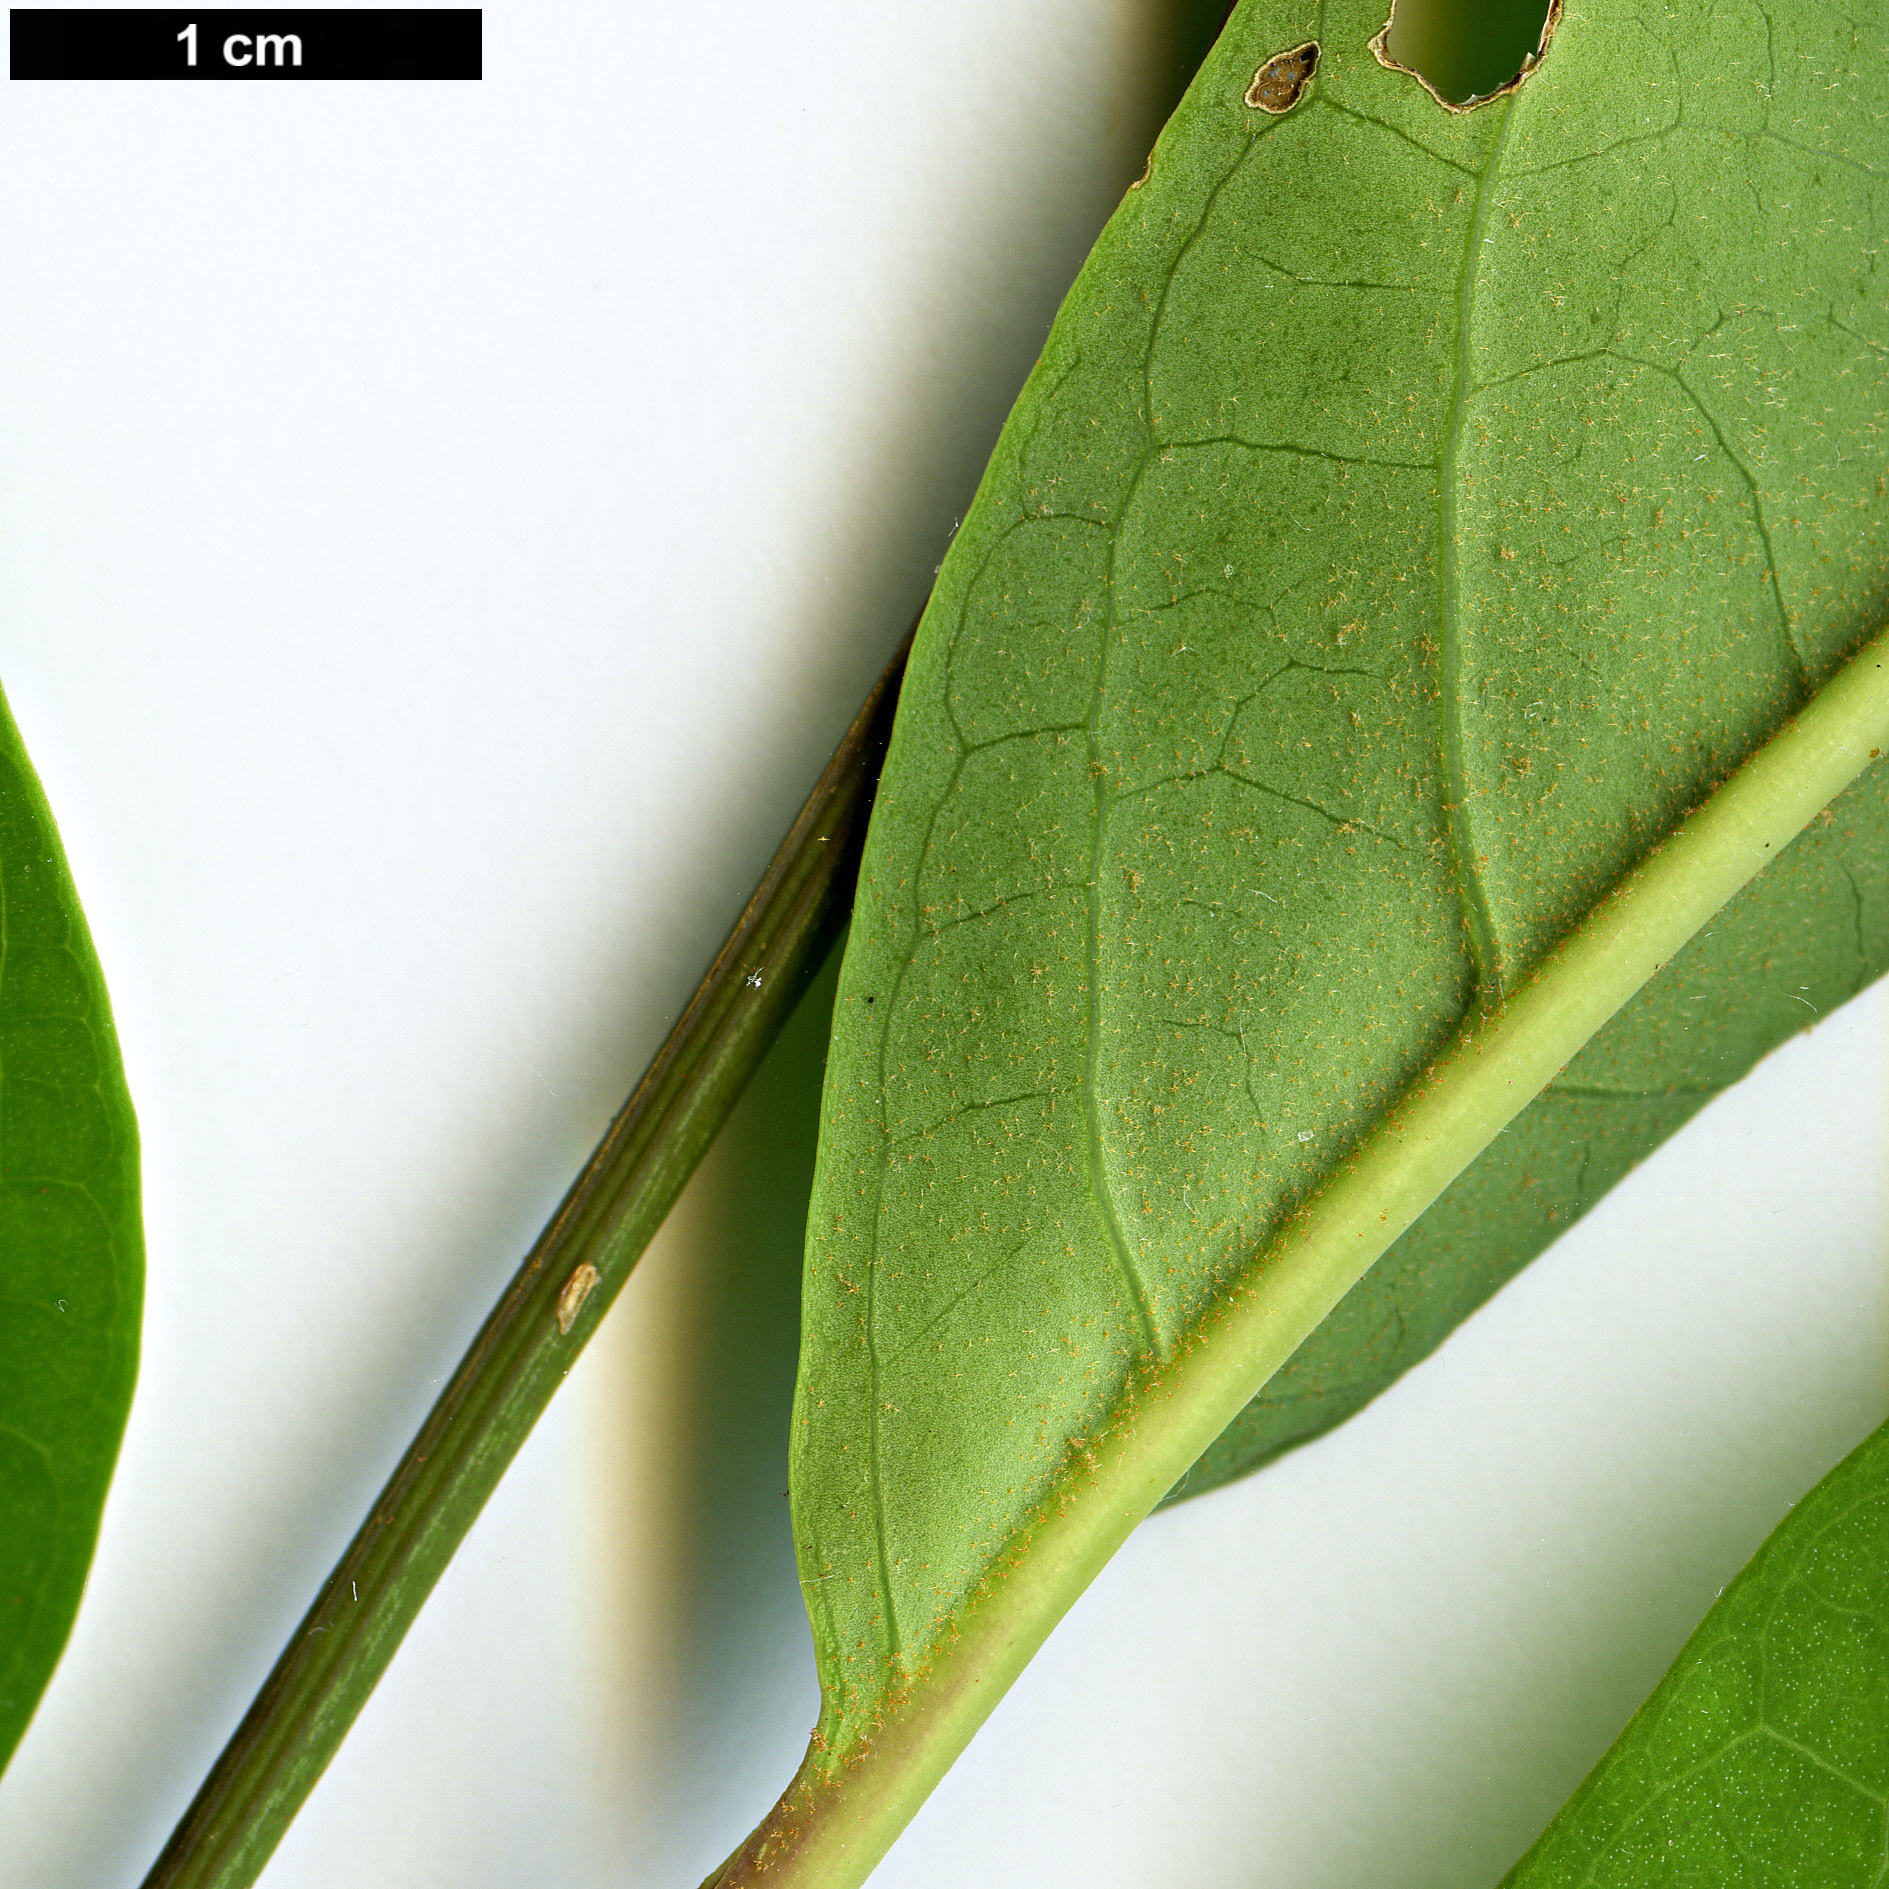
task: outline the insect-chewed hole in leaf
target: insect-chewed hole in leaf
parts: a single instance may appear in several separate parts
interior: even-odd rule
[[[1416,78],[1447,110],[1465,111],[1512,92],[1529,77],[1544,56],[1561,14],[1561,0],[1393,0],[1390,17],[1370,46],[1382,64]]]
[[[1273,57],[1260,67],[1245,95],[1247,105],[1274,115],[1284,114],[1297,104],[1317,68],[1320,49],[1316,42],[1309,42]]]

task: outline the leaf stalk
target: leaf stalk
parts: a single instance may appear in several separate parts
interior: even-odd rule
[[[473,1342],[146,1878],[143,1889],[249,1889],[361,1710],[448,1562],[635,1265],[848,920],[862,842],[911,639],[910,632],[879,678],[677,1023]]]

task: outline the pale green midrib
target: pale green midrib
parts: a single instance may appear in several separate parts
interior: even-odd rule
[[[1355,1283],[1602,1026],[1889,744],[1889,635],[1880,635],[1555,946],[1500,1010],[1475,1016],[1315,1197],[1254,1259],[1019,1527],[959,1614],[956,1632],[937,1646],[922,1683],[890,1700],[879,1726],[840,1764],[823,1752],[756,1838],[779,1837],[765,1870],[768,1889],[857,1889],[1076,1597],[1173,1483]],[[729,1883],[752,1883],[756,1874],[738,1861]]]
[[[1470,789],[1465,748],[1462,629],[1462,572],[1457,540],[1459,525],[1456,463],[1470,401],[1476,392],[1470,364],[1474,315],[1481,278],[1481,253],[1519,93],[1498,101],[1503,116],[1482,168],[1458,286],[1452,398],[1437,459],[1439,525],[1437,599],[1439,714],[1443,794],[1457,887],[1462,906],[1478,998],[1485,1003],[1500,999],[1504,980],[1500,944],[1487,891],[1479,867],[1469,803]]]

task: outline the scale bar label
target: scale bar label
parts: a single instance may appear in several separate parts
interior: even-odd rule
[[[16,80],[152,80],[281,81],[303,80],[479,80],[482,75],[482,10],[353,9],[165,10],[10,9],[11,79]]]

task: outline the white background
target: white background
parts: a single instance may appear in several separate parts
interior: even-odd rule
[[[3,1889],[132,1889],[477,1322],[661,1035],[923,591],[1075,263],[1143,157],[1163,98],[1167,9],[1153,0],[728,0],[489,9],[482,85],[11,86],[0,131],[0,671],[61,822],[111,985],[146,1143],[150,1269],[144,1372],[87,1602],[64,1665],[0,1793]],[[1796,1496],[1889,1410],[1889,1021],[1869,999],[1786,1048],[1361,1420],[1254,1481],[1150,1522],[1080,1606],[880,1872],[901,1889],[994,1882],[1440,1889],[1495,1882],[1661,1671],[1709,1600]],[[456,1564],[266,1879],[270,1889],[694,1886],[761,1812],[796,1763],[815,1697],[781,1501],[797,1176],[815,1047],[806,1029],[720,1148]]]

